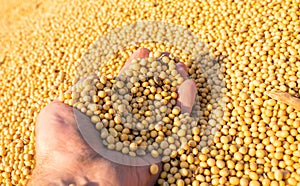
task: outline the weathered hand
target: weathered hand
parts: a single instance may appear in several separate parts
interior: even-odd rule
[[[151,175],[149,172],[149,166],[129,166],[115,163],[104,158],[93,150],[84,140],[79,132],[72,107],[55,100],[42,110],[38,117],[36,128],[36,164],[29,185],[68,185],[72,184],[77,185],[123,185],[140,185],[154,185],[159,175]],[[178,91],[179,95],[178,102],[182,108],[182,112],[190,112],[194,103],[196,92],[195,83],[191,80],[187,80],[180,86]],[[132,59],[147,57],[150,51],[146,49],[140,49],[133,54],[123,68],[128,66]],[[176,68],[182,76],[186,78],[186,68],[183,63],[179,63]]]

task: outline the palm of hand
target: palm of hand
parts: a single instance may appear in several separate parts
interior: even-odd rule
[[[67,185],[71,184],[80,185],[154,185],[157,179],[159,174],[153,176],[149,172],[149,166],[129,166],[117,164],[105,159],[91,148],[83,139],[78,129],[72,108],[56,100],[51,103],[46,107],[42,111],[39,115],[36,130],[36,167],[30,180],[29,185]],[[193,81],[186,80],[183,85],[179,88],[179,95],[181,95],[178,101],[187,108],[186,112],[190,112],[196,92],[195,85]],[[125,66],[127,66],[133,58],[144,57],[148,56],[149,51],[145,49],[141,49],[136,52]],[[184,70],[178,69],[181,74],[184,74]]]

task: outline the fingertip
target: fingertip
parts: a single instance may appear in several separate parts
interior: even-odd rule
[[[135,53],[137,53],[143,57],[148,57],[150,53],[150,50],[146,48],[142,48],[138,49]]]
[[[181,68],[187,72],[188,70],[186,65],[182,62],[179,62],[175,65],[178,66],[180,68]]]
[[[126,63],[131,63],[132,60],[135,59],[148,57],[150,53],[150,50],[146,48],[141,48],[137,50],[130,56],[130,57]]]
[[[131,63],[133,59],[144,58],[148,57],[150,53],[150,50],[146,48],[141,48],[137,50],[136,50],[130,57],[124,65],[120,72],[120,73],[124,71]]]
[[[176,69],[181,76],[185,79],[187,79],[188,73],[188,72],[187,68],[185,64],[181,62],[180,62],[176,64]]]

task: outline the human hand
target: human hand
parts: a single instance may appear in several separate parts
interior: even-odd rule
[[[154,185],[159,175],[151,175],[149,171],[149,166],[131,166],[115,163],[104,158],[92,149],[83,139],[78,129],[76,121],[74,117],[74,112],[73,108],[65,104],[55,100],[42,110],[38,117],[36,128],[36,164],[29,185],[71,185],[69,184],[79,185]],[[191,80],[185,80],[178,90],[179,95],[178,102],[182,109],[182,112],[191,112],[194,102],[196,94],[196,88],[195,83]],[[146,49],[140,49],[134,53],[123,67],[124,69],[131,63],[132,59],[147,57],[150,51]],[[183,63],[178,63],[176,69],[185,79],[187,75],[187,69]]]

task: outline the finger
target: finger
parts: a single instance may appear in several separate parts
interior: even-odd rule
[[[180,85],[178,91],[179,96],[177,100],[177,105],[180,106],[181,110],[181,113],[191,113],[195,100],[195,99],[197,92],[196,86],[194,81],[190,79],[186,80]]]
[[[123,67],[120,72],[120,74],[128,68],[131,63],[133,59],[144,58],[149,56],[150,50],[149,50],[145,48],[141,48],[141,49],[136,50],[130,57]]]
[[[181,76],[186,80],[188,75],[188,71],[186,65],[184,63],[180,62],[176,64],[176,69]]]
[[[186,80],[188,76],[188,70],[185,64],[181,62],[180,62],[176,64],[176,69],[180,75],[184,78],[185,81],[181,84],[178,90],[179,97],[178,97],[177,101],[177,105],[181,107],[181,113],[191,113],[193,105],[194,105],[195,99],[197,92],[196,86],[194,81],[192,80]]]

